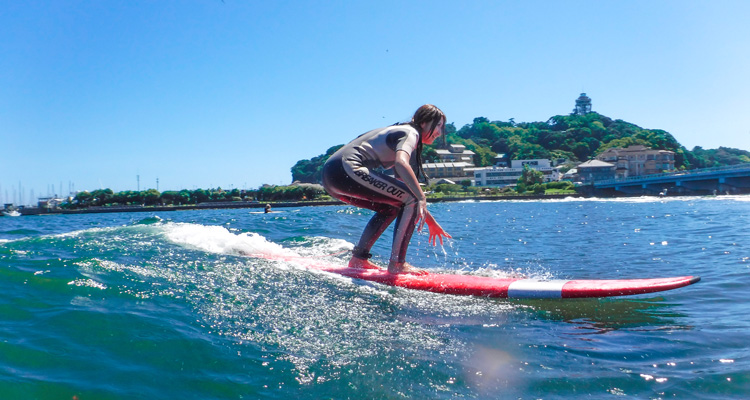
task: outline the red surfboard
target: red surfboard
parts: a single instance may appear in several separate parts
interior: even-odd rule
[[[266,256],[260,257],[281,261],[290,261],[309,269],[324,271],[352,278],[375,282],[386,285],[431,292],[459,295],[504,298],[589,298],[623,296],[659,292],[687,286],[700,281],[700,277],[694,276],[642,279],[592,280],[541,280],[517,278],[500,278],[465,275],[429,273],[425,275],[405,274],[392,274],[383,269],[355,269],[331,264],[319,259],[296,257],[281,257],[277,255],[272,257]]]

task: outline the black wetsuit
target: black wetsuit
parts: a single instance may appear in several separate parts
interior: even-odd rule
[[[409,242],[413,233],[418,215],[418,199],[404,182],[391,176],[375,171],[379,168],[394,168],[397,151],[405,151],[410,157],[412,168],[415,166],[416,150],[419,139],[419,133],[410,125],[395,125],[367,132],[343,147],[330,157],[323,168],[323,185],[330,195],[352,205],[373,210],[377,213],[370,220],[353,252],[354,256],[361,258],[370,258],[369,252],[376,241],[389,225],[396,219],[390,262],[404,263]]]

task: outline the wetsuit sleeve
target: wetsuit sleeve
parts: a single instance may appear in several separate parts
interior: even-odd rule
[[[387,140],[388,146],[395,152],[400,150],[405,151],[410,155],[412,154],[417,146],[418,140],[418,136],[416,133],[407,131],[396,131],[389,133]]]

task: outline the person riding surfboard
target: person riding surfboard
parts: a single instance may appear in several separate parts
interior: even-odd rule
[[[380,268],[369,261],[371,248],[388,226],[395,220],[392,249],[388,266],[389,273],[427,273],[406,262],[406,252],[414,230],[419,224],[419,232],[426,223],[429,231],[429,243],[436,245],[438,238],[443,244],[443,238],[452,238],[437,222],[427,209],[426,197],[420,186],[418,176],[426,177],[422,168],[421,155],[423,144],[432,144],[444,131],[446,116],[437,106],[427,104],[420,107],[409,122],[372,130],[361,135],[334,153],[325,164],[323,170],[323,186],[331,196],[352,205],[372,210],[376,213],[367,224],[358,243],[353,249],[349,268]],[[378,168],[393,169],[395,177],[379,172]]]

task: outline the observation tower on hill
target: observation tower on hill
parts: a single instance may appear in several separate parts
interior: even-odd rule
[[[575,108],[572,113],[574,115],[584,115],[590,113],[592,108],[592,103],[590,98],[585,93],[581,93],[579,97],[576,100],[575,104]]]

